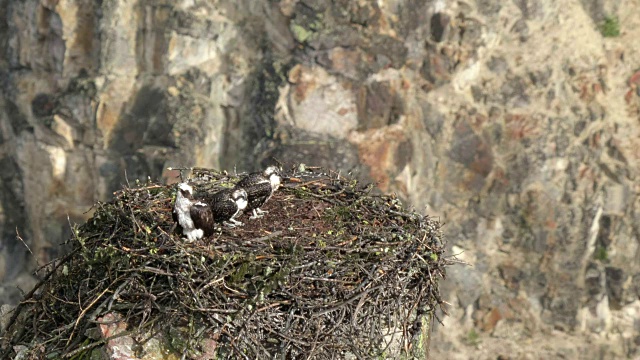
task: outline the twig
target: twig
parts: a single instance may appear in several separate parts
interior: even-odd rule
[[[34,294],[51,276],[57,269],[61,265],[65,263],[74,255],[75,251],[72,251],[61,260],[50,272],[46,274],[40,282],[36,284],[32,290],[24,296],[22,301],[18,304],[14,310],[14,312],[6,326],[4,332],[8,334],[8,331],[14,323],[19,315],[23,307],[27,300],[32,298]],[[0,357],[1,358],[6,358],[11,350],[7,345],[10,340],[10,337],[5,337],[3,346],[5,349]]]
[[[28,245],[23,239],[20,235],[18,230],[16,227],[16,236],[18,240],[20,240],[27,249],[31,255],[32,255],[35,260],[38,267],[40,267],[40,265],[38,259],[34,254]]]
[[[66,347],[67,346],[68,346],[73,337],[75,330],[77,327],[80,321],[84,316],[89,309],[92,308],[95,303],[102,298],[103,295],[110,290],[110,286],[111,286],[116,282],[114,281],[106,288],[96,297],[94,299],[86,308],[82,310],[82,311],[76,320],[74,326],[70,335],[67,341]]]

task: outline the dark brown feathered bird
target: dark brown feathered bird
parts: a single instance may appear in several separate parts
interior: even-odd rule
[[[216,223],[222,222],[230,227],[241,226],[244,224],[234,218],[247,207],[247,192],[243,189],[233,188],[235,189],[224,189],[204,198],[196,203],[192,206],[192,215],[193,221],[196,228],[204,230],[205,235],[209,236],[213,231]]]
[[[252,213],[251,219],[255,219],[264,216],[263,214],[268,212],[260,209],[260,207],[268,201],[275,191],[279,188],[282,179],[279,168],[275,166],[269,166],[262,172],[250,173],[239,181],[234,188],[239,189],[245,189],[248,196],[248,203],[245,212],[251,211]]]
[[[247,205],[247,193],[242,189],[225,189],[208,196],[204,196],[200,199],[195,199],[193,187],[185,183],[179,183],[178,190],[174,206],[173,215],[174,220],[177,221],[188,241],[194,241],[206,236],[212,235],[215,229],[215,223],[221,222],[226,224],[231,227],[244,224],[234,219]]]

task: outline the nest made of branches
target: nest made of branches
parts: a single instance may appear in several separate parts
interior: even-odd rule
[[[368,359],[387,357],[395,346],[408,353],[425,320],[442,303],[437,285],[450,261],[443,257],[444,247],[438,222],[405,208],[396,197],[376,194],[372,186],[361,186],[356,180],[323,170],[298,166],[286,174],[288,179],[263,208],[270,212],[260,219],[250,220],[246,214],[239,218],[246,226],[234,228],[223,227],[212,236],[189,244],[177,231],[171,216],[176,187],[152,183],[117,191],[114,201],[97,204],[92,218],[74,230],[71,253],[49,265],[50,271],[14,311],[2,342],[2,354],[12,356],[16,345],[28,346],[31,358],[75,358],[105,343],[107,339],[91,336],[91,331],[107,313],[119,313],[133,331],[152,333],[166,329],[180,329],[183,340],[174,350],[196,358],[202,338],[214,339],[218,357],[243,359],[296,358],[337,359],[347,357]],[[211,192],[235,184],[239,177],[205,169],[195,169],[191,181],[198,192]]]

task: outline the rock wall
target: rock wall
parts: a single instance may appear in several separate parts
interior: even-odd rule
[[[640,227],[637,175],[640,169],[640,42],[639,3],[607,0],[487,0],[448,2],[436,0],[349,1],[345,0],[183,1],[120,0],[107,2],[50,0],[0,1],[0,40],[4,53],[0,60],[0,161],[2,165],[0,274],[6,299],[17,300],[14,282],[28,283],[29,277],[19,271],[34,265],[23,244],[15,239],[16,227],[41,263],[58,254],[57,244],[68,235],[68,221],[83,221],[93,201],[106,199],[121,183],[147,177],[169,177],[166,166],[199,165],[244,170],[261,166],[274,157],[284,162],[301,161],[359,173],[362,178],[375,181],[384,192],[395,192],[418,209],[443,220],[452,253],[473,265],[452,267],[445,287],[450,313],[432,340],[434,358],[558,357],[579,358],[599,354],[603,358],[640,356]]]
[[[90,216],[90,207],[98,200],[108,200],[112,192],[123,184],[140,179],[176,176],[165,171],[168,166],[217,166],[237,163],[246,168],[252,157],[238,154],[221,162],[223,153],[231,147],[226,142],[239,142],[250,145],[236,119],[252,114],[259,95],[253,93],[253,83],[259,81],[265,38],[258,23],[251,4],[181,1],[123,1],[55,0],[47,1],[29,0],[24,2],[0,1],[2,54],[0,58],[0,131],[3,192],[0,199],[2,239],[0,262],[0,298],[14,302],[20,297],[15,282],[24,289],[33,284],[33,278],[25,274],[18,276],[21,271],[49,261],[61,252],[59,244],[70,235],[69,222],[82,222]],[[16,240],[16,228],[24,242]]]

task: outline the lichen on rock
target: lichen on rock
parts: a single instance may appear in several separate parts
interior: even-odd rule
[[[170,354],[186,354],[187,358],[350,358],[391,358],[421,356],[427,349],[428,327],[441,303],[438,284],[451,260],[443,257],[444,247],[439,222],[404,208],[395,196],[381,195],[371,186],[363,186],[354,179],[313,167],[296,166],[287,175],[287,181],[263,208],[270,213],[255,221],[242,216],[245,226],[231,229],[223,226],[212,236],[192,243],[183,241],[171,217],[174,186],[151,182],[116,192],[113,202],[98,203],[93,217],[73,231],[71,253],[49,264],[49,274],[21,301],[8,322],[1,348],[2,356],[14,355],[18,345],[24,359],[52,357],[67,358],[100,356],[142,358],[155,350]],[[193,169],[189,182],[201,193],[232,186],[240,177],[207,169]]]

